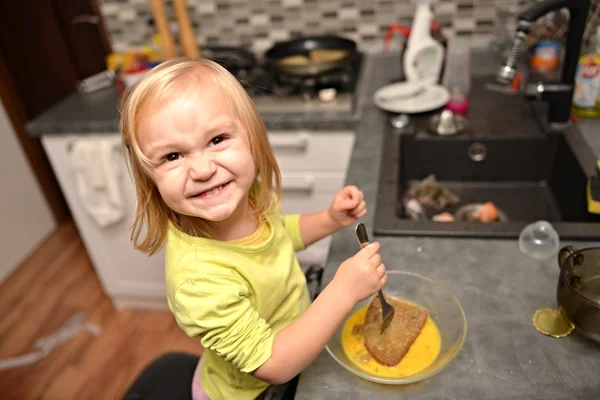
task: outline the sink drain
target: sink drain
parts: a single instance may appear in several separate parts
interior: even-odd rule
[[[487,154],[487,147],[482,143],[476,142],[470,145],[468,149],[468,155],[471,160],[477,162],[483,161],[486,158]]]

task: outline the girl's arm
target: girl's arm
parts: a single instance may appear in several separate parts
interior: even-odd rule
[[[300,216],[300,231],[304,246],[307,247],[321,239],[334,233],[341,229],[350,225],[358,219],[363,217],[367,212],[363,194],[356,186],[346,186],[337,193],[330,207],[326,210],[320,212],[309,214],[304,214]]]
[[[316,242],[336,232],[342,228],[339,224],[334,221],[329,214],[328,210],[324,210],[319,212],[308,214],[302,214],[299,219],[300,233],[304,246],[307,247]]]
[[[276,334],[273,344],[271,357],[252,373],[256,378],[271,384],[279,384],[289,381],[311,363],[324,348],[342,322],[357,303],[371,296],[385,284],[386,279],[385,268],[378,253],[380,247],[379,243],[372,243],[359,251],[355,256],[350,258],[340,265],[333,280],[320,294],[307,310],[294,322]]]

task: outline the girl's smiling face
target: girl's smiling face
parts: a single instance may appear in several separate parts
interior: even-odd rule
[[[200,86],[197,81],[190,84],[199,85],[197,90],[182,89],[183,95],[171,98],[147,110],[139,127],[138,140],[142,152],[153,164],[154,180],[163,200],[169,208],[181,214],[201,218],[211,225],[244,217],[248,210],[249,190],[256,178],[256,167],[252,156],[247,132],[235,114],[223,90],[210,79],[205,79]]]

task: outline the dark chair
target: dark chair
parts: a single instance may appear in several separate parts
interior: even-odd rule
[[[157,358],[144,369],[129,388],[124,396],[123,400],[188,400],[192,399],[191,386],[195,370],[199,361],[199,357],[191,354],[176,352],[169,352]]]
[[[178,352],[169,352],[156,359],[141,372],[124,396],[123,400],[192,400],[191,386],[196,368],[200,357],[191,354]],[[299,375],[285,384],[270,387],[257,398],[257,400],[294,400]],[[314,264],[305,273],[310,294],[313,302],[320,292],[323,268]]]
[[[200,357],[191,354],[175,352],[170,352],[161,356],[148,365],[140,374],[124,395],[123,400],[192,400],[191,388],[193,377]],[[285,384],[270,387],[257,398],[257,400],[293,400],[296,388],[298,377]]]

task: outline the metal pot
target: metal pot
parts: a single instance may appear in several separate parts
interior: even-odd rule
[[[572,325],[579,334],[600,343],[600,247],[590,248],[579,250],[571,246],[566,246],[558,253],[558,261],[561,272],[559,277],[557,289],[557,300],[559,311],[567,322]]]

